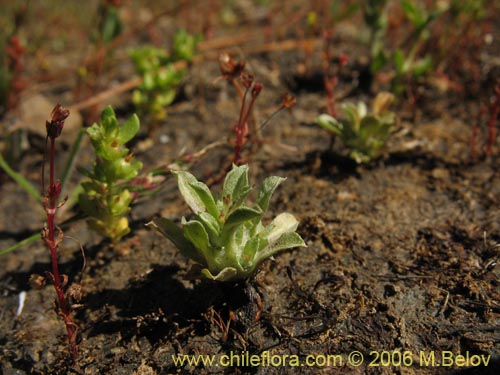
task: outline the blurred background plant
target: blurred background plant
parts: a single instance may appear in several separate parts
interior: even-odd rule
[[[320,115],[316,120],[316,124],[328,131],[340,137],[343,143],[347,147],[350,157],[358,163],[364,163],[368,162],[382,153],[384,146],[395,129],[396,121],[396,114],[388,109],[394,100],[394,95],[387,92],[381,92],[374,99],[372,105],[372,109],[369,113],[366,103],[360,102],[356,104],[348,103],[342,105],[345,117],[339,120],[327,114]]]
[[[448,0],[431,2],[419,0],[402,0],[398,1],[382,0],[366,0],[363,4],[363,17],[368,30],[365,40],[370,47],[370,71],[373,77],[381,83],[388,82],[390,91],[399,97],[406,96],[411,99],[416,93],[416,87],[423,84],[431,84],[441,90],[463,91],[464,84],[477,86],[480,74],[480,51],[488,41],[488,31],[500,6],[497,2],[466,0]],[[463,82],[464,78],[470,76],[469,72],[478,79],[474,82]]]
[[[179,85],[187,72],[186,65],[183,66],[179,65],[174,66],[174,63],[182,60],[188,62],[193,59],[200,36],[194,36],[190,35],[184,30],[180,30],[173,36],[172,52],[168,53],[165,49],[161,49],[153,46],[146,46],[130,50],[129,54],[134,64],[137,73],[142,76],[143,82],[132,92],[132,101],[140,113],[149,115],[154,123],[163,120],[167,117],[167,112],[166,107],[172,103],[176,96]]]
[[[387,14],[389,5],[395,5],[385,0],[367,0],[363,9],[364,19],[370,31],[369,35],[370,51],[370,71],[375,75],[383,70],[387,65],[391,66],[390,91],[398,96],[402,96],[410,85],[428,72],[433,69],[433,58],[423,51],[424,42],[429,39],[431,25],[447,8],[446,4],[435,4],[433,8],[427,7],[421,1],[403,0],[399,2],[403,17],[399,22],[409,24],[409,30],[404,37],[399,39],[392,48],[388,46],[388,32],[395,32],[389,29],[389,23]]]

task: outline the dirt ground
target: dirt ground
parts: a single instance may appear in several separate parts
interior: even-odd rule
[[[345,157],[339,141],[331,150],[329,136],[313,124],[315,117],[326,110],[321,64],[321,44],[315,45],[309,58],[302,48],[264,52],[244,52],[254,46],[233,44],[228,51],[246,59],[248,68],[265,87],[256,103],[255,118],[260,124],[271,113],[270,104],[279,104],[280,95],[287,90],[297,96],[297,104],[290,112],[282,111],[263,132],[264,145],[249,156],[251,180],[255,185],[271,174],[288,177],[273,196],[269,218],[287,210],[301,221],[298,230],[308,247],[286,251],[265,262],[251,281],[234,284],[200,280],[190,270],[194,263],[185,259],[172,244],[143,225],[159,214],[177,221],[190,214],[172,178],[168,178],[155,195],[137,200],[131,212],[132,233],[114,246],[88,229],[84,220],[75,220],[63,228],[67,237],[60,253],[61,270],[84,287],[84,297],[74,316],[79,326],[79,356],[75,366],[69,361],[63,324],[53,310],[54,290],[50,284],[37,291],[29,285],[30,274],[43,274],[50,269],[49,255],[41,240],[0,258],[0,358],[3,374],[110,374],[114,375],[279,373],[328,374],[496,374],[500,367],[500,244],[500,178],[498,146],[488,159],[481,152],[477,161],[469,162],[471,128],[481,103],[487,103],[498,71],[499,33],[492,33],[495,42],[485,47],[481,55],[483,71],[477,92],[443,92],[424,84],[416,105],[402,99],[394,108],[402,120],[384,156],[362,166]],[[223,136],[229,136],[240,107],[234,87],[219,78],[218,61],[212,56],[193,64],[167,119],[154,127],[145,120],[138,138],[130,146],[147,171],[170,162],[182,152],[193,152]],[[5,248],[41,229],[44,221],[44,210],[3,174],[0,187],[0,248]],[[351,88],[368,49],[354,42],[351,23],[344,21],[335,40],[339,52],[348,53],[350,61],[340,80],[341,102],[371,98],[360,80]],[[228,355],[232,353],[298,359],[303,366],[228,366],[175,364],[175,355]],[[131,66],[119,51],[172,28],[173,15],[165,15],[146,31],[133,33],[113,58],[117,66],[108,65],[101,86],[131,79]],[[262,7],[243,1],[235,15],[246,20],[243,25],[213,26],[217,37],[234,37],[236,30],[259,31]],[[27,131],[29,145],[15,167],[38,185],[42,148],[39,135]],[[231,147],[222,147],[207,154],[191,171],[202,181],[214,179],[231,158]],[[31,90],[70,106],[75,80],[38,82]],[[109,98],[122,119],[134,112],[128,93]],[[86,166],[93,160],[89,142],[83,144],[77,165]],[[81,55],[81,50],[69,49],[64,66],[70,67]],[[447,354],[470,358],[447,367]],[[336,364],[322,365],[318,358],[341,356]],[[25,75],[38,73],[35,61],[28,62]],[[83,274],[81,249],[71,236],[85,247],[86,267]],[[182,24],[193,12],[179,11],[177,21]],[[354,352],[365,358],[357,367],[350,361]],[[18,315],[19,295],[26,292],[24,307]],[[311,354],[318,360],[316,367],[304,365]],[[74,209],[63,212],[61,222],[78,212]],[[487,367],[474,365],[477,358],[489,360]],[[63,160],[69,148],[67,143],[59,150]],[[81,177],[76,171],[71,179],[75,186]],[[73,31],[67,38],[84,38]],[[221,185],[215,181],[211,188],[218,192]],[[50,113],[39,119],[42,128]]]

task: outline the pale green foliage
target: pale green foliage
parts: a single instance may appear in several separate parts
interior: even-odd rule
[[[339,136],[344,144],[349,150],[349,156],[358,163],[362,163],[367,162],[380,154],[386,142],[392,133],[396,123],[396,114],[388,109],[394,98],[392,94],[386,92],[382,92],[374,99],[372,111],[369,113],[365,103],[360,102],[356,105],[351,103],[344,104],[342,107],[346,117],[340,120],[340,121],[327,114],[320,115],[316,120],[316,124],[334,134]]]
[[[130,204],[132,200],[132,196],[127,186],[127,181],[135,178],[142,167],[142,163],[135,161],[132,155],[124,145],[134,137],[139,130],[140,125],[138,117],[134,115],[124,123],[120,125],[112,108],[108,106],[101,114],[101,123],[92,125],[87,131],[89,135],[97,157],[93,166],[92,170],[81,170],[89,178],[82,183],[83,192],[79,196],[79,204],[81,208],[89,217],[88,221],[90,226],[95,230],[114,241],[118,240],[130,231],[126,215],[130,210]]]
[[[174,172],[183,198],[194,213],[194,217],[190,221],[182,217],[181,228],[166,218],[155,219],[148,224],[164,235],[185,255],[203,266],[202,274],[208,278],[221,281],[248,278],[254,273],[258,265],[268,258],[280,251],[291,248],[305,246],[304,240],[296,232],[298,221],[290,213],[281,213],[267,226],[263,225],[262,220],[268,208],[272,194],[284,178],[273,176],[265,179],[258,192],[255,204],[249,206],[245,203],[251,190],[248,180],[248,165],[242,166],[234,166],[225,179],[221,198],[216,200],[206,185],[198,180],[189,172],[181,171]]]
[[[135,66],[136,70],[143,78],[143,82],[138,88],[133,91],[132,100],[137,109],[142,112],[151,115],[153,120],[158,121],[165,119],[167,115],[166,107],[174,101],[177,91],[179,85],[186,74],[186,68],[178,68],[174,67],[173,62],[181,60],[190,61],[194,56],[199,37],[190,35],[185,30],[180,30],[174,36],[171,55],[164,49],[157,48],[152,46],[146,46],[128,51],[131,59]]]

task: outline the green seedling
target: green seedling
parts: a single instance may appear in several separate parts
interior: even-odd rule
[[[249,278],[264,260],[283,250],[295,247],[304,247],[305,243],[296,231],[298,222],[294,216],[288,213],[281,213],[267,226],[263,225],[262,220],[268,208],[272,194],[284,178],[273,176],[265,179],[258,192],[256,203],[252,205],[244,204],[252,189],[248,181],[248,165],[234,166],[226,176],[223,186],[221,199],[214,199],[208,187],[186,171],[173,172],[177,180],[180,192],[188,205],[194,213],[194,217],[189,221],[182,217],[181,228],[166,218],[155,219],[148,224],[165,236],[187,257],[202,265],[202,274],[209,279],[224,281]]]
[[[344,144],[349,150],[349,156],[358,163],[365,163],[380,155],[383,147],[395,128],[396,120],[396,114],[388,109],[394,99],[393,95],[386,92],[382,92],[377,95],[373,102],[372,110],[369,114],[366,104],[360,101],[357,105],[350,103],[344,104],[342,108],[346,116],[345,118],[338,120],[327,114],[320,115],[316,120],[316,124],[328,131],[339,136]]]
[[[371,62],[370,70],[373,74],[378,73],[388,64],[392,64],[393,72],[390,87],[391,92],[399,96],[406,92],[408,82],[416,80],[433,69],[433,60],[429,54],[419,57],[418,55],[430,35],[430,26],[446,9],[442,7],[438,7],[432,11],[412,0],[402,0],[400,4],[405,18],[412,25],[412,31],[405,39],[399,42],[397,47],[390,51],[385,48],[385,41],[388,23],[386,12],[386,0],[369,0],[364,7],[364,19],[370,30]]]
[[[143,79],[142,83],[137,89],[133,91],[132,100],[137,109],[142,113],[150,114],[154,121],[161,121],[167,117],[166,107],[174,101],[178,87],[182,80],[185,76],[187,71],[185,67],[174,66],[174,62],[182,60],[186,61],[190,61],[194,56],[199,38],[188,34],[184,31],[179,31],[174,37],[172,55],[165,50],[151,46],[147,46],[131,50],[129,54],[135,66],[137,73],[141,75]]]
[[[96,154],[96,159],[92,170],[80,170],[88,179],[82,183],[83,192],[79,196],[79,204],[84,213],[90,216],[88,220],[90,227],[115,242],[130,232],[127,216],[133,197],[128,187],[128,183],[137,176],[143,164],[135,160],[133,156],[125,146],[138,132],[140,125],[138,117],[134,115],[124,123],[120,125],[112,108],[109,106],[101,112],[101,123],[93,125],[87,130]]]
[[[363,10],[363,14],[365,22],[370,30],[370,38],[369,42],[371,55],[371,63],[370,68],[373,74],[374,73],[378,72],[385,64],[387,60],[386,53],[384,47],[384,39],[388,24],[387,18],[385,10],[387,0],[368,0],[364,3]]]
[[[91,39],[95,42],[106,44],[108,44],[121,34],[123,27],[119,11],[120,1],[114,0],[103,0],[99,5],[97,13],[97,17],[98,23],[97,28],[91,35]]]

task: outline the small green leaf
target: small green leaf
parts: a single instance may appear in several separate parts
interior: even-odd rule
[[[219,223],[216,218],[215,218],[210,214],[206,212],[202,212],[197,215],[198,220],[202,222],[209,236],[210,242],[212,245],[219,246],[220,227]]]
[[[413,64],[412,68],[412,72],[415,77],[417,77],[421,76],[431,70],[433,65],[432,58],[431,56],[426,56],[423,58],[418,60]]]
[[[104,122],[108,121],[110,119],[116,118],[115,112],[114,112],[113,108],[109,105],[106,107],[105,107],[101,113],[101,121]]]
[[[257,200],[257,204],[263,212],[266,212],[268,208],[270,200],[275,190],[285,179],[281,177],[275,176],[271,176],[264,180],[258,193]]]
[[[182,229],[170,220],[162,217],[160,217],[146,224],[146,226],[153,228],[162,234],[170,240],[183,254],[183,255],[196,261],[204,265],[204,259],[200,256],[198,252],[190,241],[185,237]]]
[[[208,235],[203,225],[199,221],[193,220],[187,221],[183,218],[182,224],[184,235],[195,247],[200,250],[204,257],[207,262],[212,258],[210,243]]]
[[[418,9],[417,5],[414,2],[414,0],[402,0],[401,3],[402,9],[406,16],[414,26],[418,28],[418,27],[422,26],[425,22],[425,15],[423,11]]]
[[[224,224],[222,231],[226,233],[236,226],[243,223],[250,221],[263,215],[263,211],[259,208],[253,208],[242,206],[233,211]]]
[[[178,182],[178,186],[182,196],[188,205],[195,214],[208,211],[204,201],[200,196],[199,191],[205,190],[198,185],[201,184],[191,173],[184,171],[172,171]],[[204,196],[205,199],[209,200],[208,196]],[[197,188],[193,188],[193,183]],[[213,211],[212,207],[209,211]],[[208,190],[208,186],[206,189]]]
[[[394,52],[393,56],[396,72],[399,75],[403,75],[407,70],[407,66],[404,55],[403,51],[401,49],[397,48]]]
[[[224,205],[227,209],[235,208],[242,204],[248,195],[251,190],[248,181],[248,165],[243,165],[239,166],[233,165],[232,170],[227,174],[223,185],[222,198]]]
[[[294,232],[298,226],[298,222],[296,218],[292,215],[288,213],[281,213],[266,227],[262,234],[267,240],[271,244],[279,239],[283,233]]]
[[[268,241],[264,238],[260,236],[255,236],[248,241],[245,246],[241,256],[240,262],[242,267],[246,269],[251,268],[254,264],[254,259],[257,253],[264,249],[268,245]]]
[[[140,123],[139,119],[136,114],[134,114],[124,123],[123,123],[119,130],[118,140],[122,146],[123,145],[130,141],[138,132],[140,127]]]
[[[342,123],[341,123],[331,116],[327,114],[321,114],[321,115],[317,117],[315,123],[324,129],[337,135],[341,135],[343,126]]]
[[[285,233],[276,241],[272,243],[257,254],[255,260],[256,264],[260,263],[267,258],[277,253],[277,252],[296,247],[306,247],[305,243],[299,234],[295,232],[288,232],[290,233]]]
[[[206,212],[207,212],[215,218],[218,218],[219,214],[215,201],[208,187],[203,183],[199,181],[195,181],[195,182],[188,183],[192,189],[197,193],[199,198],[203,203]]]

